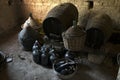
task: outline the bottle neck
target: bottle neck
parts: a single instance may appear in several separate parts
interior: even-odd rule
[[[77,27],[77,23],[74,19],[73,24],[72,28],[73,28]]]

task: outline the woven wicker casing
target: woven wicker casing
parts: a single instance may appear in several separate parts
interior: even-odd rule
[[[65,48],[71,51],[79,51],[83,49],[84,47],[85,38],[86,36],[84,30],[80,27],[79,26],[73,27],[74,26],[70,27],[67,31],[62,33],[63,40]]]

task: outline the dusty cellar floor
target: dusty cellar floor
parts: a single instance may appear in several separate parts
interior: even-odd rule
[[[15,32],[11,32],[9,36],[8,34],[7,37],[4,37],[0,39],[0,50],[3,52],[7,55],[13,58],[13,61],[8,63],[5,63],[7,64],[1,67],[3,67],[0,71],[0,80],[62,80],[58,78],[54,73],[52,69],[48,69],[34,63],[33,59],[32,61],[32,56],[31,52],[27,52],[22,50],[20,44],[18,42],[18,31],[13,31]],[[77,71],[76,75],[72,78],[68,80],[116,80],[116,78],[118,70],[118,66],[117,65],[113,65],[112,67],[107,66],[103,64],[104,65],[100,65],[88,63],[89,64],[79,65],[78,73]],[[25,58],[23,59],[22,59],[18,56],[22,56]]]

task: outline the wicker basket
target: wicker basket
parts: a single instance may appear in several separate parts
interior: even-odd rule
[[[65,48],[71,51],[79,51],[83,49],[84,48],[85,36],[86,38],[84,30],[80,27],[77,25],[73,25],[75,26],[70,27],[67,31],[62,33],[63,40]]]

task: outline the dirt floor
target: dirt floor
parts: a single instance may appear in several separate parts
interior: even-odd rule
[[[32,59],[32,55],[31,52],[23,51],[20,44],[18,42],[18,31],[14,31],[5,37],[1,38],[0,43],[0,50],[10,57],[14,58],[13,59],[13,61],[8,63],[5,64],[7,65],[1,66],[3,68],[0,71],[0,80],[61,80],[60,78],[56,76],[53,70],[54,69],[48,69],[34,63]],[[107,66],[103,64],[104,65],[100,65],[89,63],[85,64],[82,64],[78,65],[78,70],[75,76],[74,77],[69,79],[70,80],[116,80],[116,78],[118,70],[118,66],[116,65],[112,65],[112,67]],[[22,60],[20,57],[21,55],[23,58]]]

